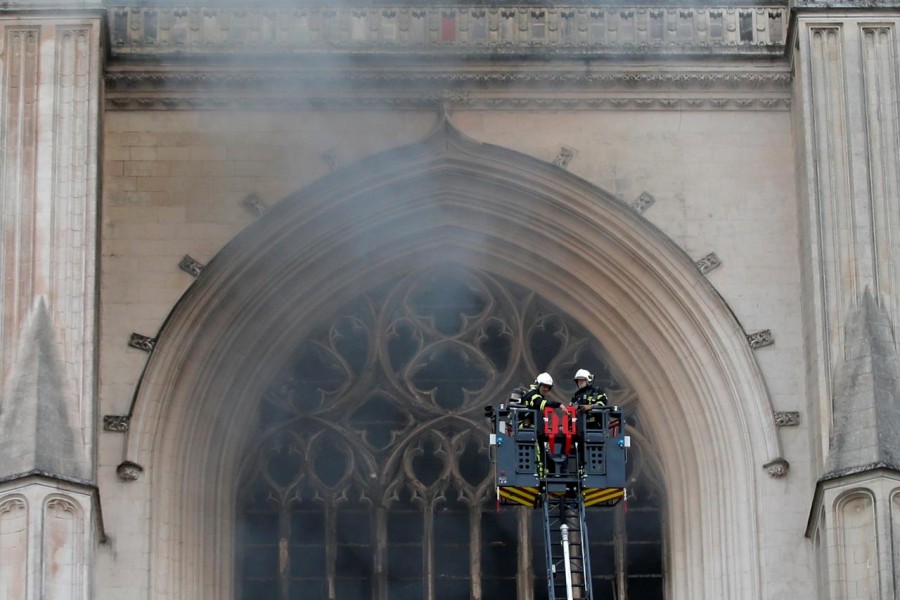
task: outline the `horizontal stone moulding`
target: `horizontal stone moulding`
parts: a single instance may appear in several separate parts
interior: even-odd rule
[[[224,91],[218,94],[200,93],[193,95],[142,95],[131,93],[111,93],[106,95],[106,108],[111,111],[141,110],[248,110],[337,109],[385,108],[394,109],[433,108],[442,105],[462,108],[500,110],[546,109],[558,110],[627,110],[650,111],[664,110],[725,111],[778,111],[791,109],[791,98],[787,92],[774,95],[674,96],[641,95],[637,96],[566,94],[559,93],[550,95],[520,93],[497,96],[468,91],[369,93],[343,94],[299,95],[269,90],[266,95],[241,94]]]

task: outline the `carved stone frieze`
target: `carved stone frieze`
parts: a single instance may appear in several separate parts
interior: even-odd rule
[[[142,466],[131,461],[126,460],[119,465],[116,470],[118,478],[124,482],[130,482],[135,481],[140,477],[144,470]]]
[[[800,413],[797,411],[774,411],[773,416],[776,427],[780,427],[799,426],[800,422]]]
[[[565,97],[560,95],[522,96],[500,97],[468,93],[444,100],[432,93],[401,93],[394,94],[323,95],[312,97],[285,96],[261,97],[200,95],[191,97],[180,95],[159,95],[147,96],[125,95],[107,95],[107,109],[112,110],[235,110],[249,109],[268,110],[312,108],[348,109],[353,108],[422,108],[439,106],[443,103],[461,108],[484,109],[542,109],[591,110],[605,109],[631,110],[789,110],[791,105],[790,97],[781,95],[746,98],[724,97],[620,97],[598,96]]]
[[[752,333],[747,334],[747,339],[751,349],[756,349],[774,344],[774,338],[770,329],[767,329]]]
[[[201,263],[189,255],[184,255],[179,264],[179,268],[183,271],[195,277],[199,277],[205,268],[205,265]]]
[[[109,8],[107,22],[112,56],[233,54],[237,47],[243,53],[256,55],[314,53],[326,50],[330,53],[472,55],[549,55],[590,56],[613,55],[636,56],[782,55],[785,46],[788,12],[787,6],[704,7],[686,6],[648,7],[530,5],[498,7],[467,4],[411,7],[407,5],[387,6],[222,6],[211,3],[207,6],[118,6]]]
[[[130,426],[130,416],[126,415],[104,415],[103,420],[103,427],[104,431],[111,432],[123,433],[128,431]]]
[[[699,70],[670,64],[665,68],[643,67],[586,69],[580,61],[559,59],[550,66],[519,61],[485,70],[464,62],[450,67],[425,63],[400,69],[375,64],[365,69],[354,68],[351,63],[337,65],[320,57],[311,57],[288,68],[276,69],[253,63],[230,63],[228,68],[193,67],[166,68],[112,62],[105,76],[107,108],[111,110],[239,109],[252,108],[271,110],[299,108],[419,108],[441,105],[472,109],[661,110],[788,110],[791,102],[790,72],[776,65],[763,70],[740,67]],[[489,84],[502,84],[507,93],[499,94]]]
[[[352,83],[356,85],[413,84],[453,85],[494,83],[521,84],[573,85],[606,89],[659,89],[683,91],[704,90],[790,91],[790,73],[786,71],[751,72],[743,71],[675,71],[670,69],[655,71],[592,71],[560,65],[553,69],[513,67],[492,71],[453,69],[390,70],[374,69],[365,70],[313,69],[307,71],[273,72],[257,69],[218,71],[210,70],[170,71],[148,70],[111,70],[104,75],[108,91],[120,91],[190,89],[220,89],[241,88],[250,89],[264,85],[281,89],[302,89],[314,84]]]
[[[653,110],[788,110],[791,102],[790,73],[782,68],[679,69],[645,67],[585,69],[581,59],[592,56],[651,56],[782,55],[785,37],[785,7],[664,8],[560,7],[485,7],[461,5],[409,7],[366,6],[348,7],[177,7],[123,6],[110,8],[111,59],[106,74],[106,107],[110,110],[259,110],[346,108],[422,109],[439,105],[476,109]],[[518,60],[493,69],[473,68],[471,63],[359,68],[350,63],[334,66],[334,54],[363,52],[367,55],[464,55],[468,58],[514,55]],[[158,64],[168,56],[183,58],[204,56],[204,67],[184,63],[176,70]],[[275,69],[253,57],[296,56],[306,57]],[[485,84],[503,83],[510,93],[498,94],[485,89]],[[554,58],[554,65],[532,65],[528,57]],[[151,57],[156,65],[117,59]],[[228,58],[228,68],[217,68],[215,58]]]
[[[155,346],[156,342],[155,338],[136,333],[132,333],[127,346],[147,352],[152,352]]]
[[[715,253],[710,253],[697,261],[695,263],[700,272],[705,275],[717,267],[721,266],[721,261]]]
[[[648,208],[654,204],[656,200],[652,195],[647,192],[643,192],[636,201],[631,204],[631,208],[642,215]]]

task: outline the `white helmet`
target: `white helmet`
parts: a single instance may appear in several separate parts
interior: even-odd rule
[[[573,380],[583,379],[587,380],[588,384],[592,383],[594,377],[592,373],[585,369],[578,369],[573,378]]]
[[[553,385],[553,379],[548,373],[544,372],[538,375],[535,380],[535,384],[542,385],[546,385],[552,387]]]

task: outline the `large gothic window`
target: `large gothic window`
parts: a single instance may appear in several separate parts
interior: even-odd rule
[[[406,274],[345,303],[299,346],[260,401],[258,429],[241,468],[237,520],[238,555],[236,561],[239,597],[248,600],[332,599],[355,600],[547,598],[540,511],[496,506],[483,407],[505,398],[509,390],[547,369],[559,382],[552,394],[563,401],[574,391],[570,379],[577,367],[590,368],[628,414],[634,446],[629,458],[631,495],[626,507],[588,509],[594,600],[663,599],[663,502],[654,453],[639,424],[640,406],[633,393],[616,382],[605,363],[603,347],[580,326],[537,295],[484,272],[447,265]]]

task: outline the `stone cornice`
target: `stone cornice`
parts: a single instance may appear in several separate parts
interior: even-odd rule
[[[443,104],[451,107],[496,109],[647,110],[784,110],[790,107],[790,73],[784,68],[743,70],[622,68],[598,71],[571,64],[558,65],[554,68],[529,69],[520,65],[505,68],[433,69],[416,68],[322,69],[312,66],[297,71],[254,69],[249,66],[217,70],[112,68],[105,74],[107,110],[350,108],[421,108]]]
[[[562,84],[601,89],[725,90],[761,90],[790,92],[791,75],[787,70],[692,70],[632,69],[600,71],[581,68],[557,66],[551,69],[510,68],[486,70],[458,69],[327,69],[306,69],[301,71],[240,69],[207,70],[143,69],[110,70],[104,75],[108,91],[232,88],[236,87],[255,88],[259,86],[306,89],[312,84],[399,84],[456,85],[494,83],[551,86],[555,90]]]
[[[446,5],[442,6],[273,6],[182,6],[141,4],[108,8],[110,54],[112,59],[131,57],[171,57],[347,55],[564,57],[661,57],[782,56],[785,50],[788,10],[784,5],[703,7],[681,6],[569,6],[525,4],[517,6]]]
[[[342,97],[328,96],[293,98],[282,97],[272,98],[217,97],[212,95],[194,96],[132,96],[107,98],[107,110],[273,110],[306,108],[325,109],[382,108],[403,109],[419,109],[443,105],[456,108],[530,110],[536,109],[587,110],[789,110],[791,103],[789,96],[733,97],[701,97],[679,98],[653,97],[598,97],[564,98],[552,94],[529,97],[490,97],[467,92],[440,91],[407,95],[350,95]]]

